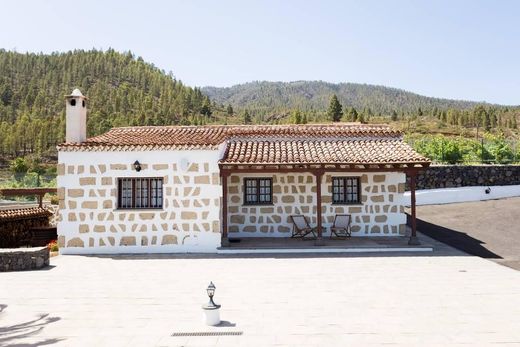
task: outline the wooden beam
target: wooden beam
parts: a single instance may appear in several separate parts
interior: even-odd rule
[[[0,196],[35,196],[37,199],[39,207],[42,208],[43,206],[43,197],[48,193],[52,193],[57,194],[57,188],[9,188],[7,189],[0,189]]]
[[[44,195],[48,193],[57,193],[57,188],[9,188],[7,189],[0,189],[0,195],[3,196],[27,196]]]
[[[314,174],[316,178],[316,189],[317,205],[316,203],[317,211],[317,239],[315,243],[315,245],[319,246],[323,245],[322,228],[322,203],[321,184],[323,175],[323,171],[319,170],[319,171],[314,172]]]
[[[228,196],[227,198],[228,192],[228,181],[229,173],[225,170],[221,172],[222,188],[223,192],[222,197],[222,225],[221,242],[221,246],[229,246],[228,231]]]
[[[429,163],[369,163],[365,164],[339,163],[297,164],[292,163],[286,164],[232,164],[220,163],[219,166],[222,170],[226,170],[235,173],[255,173],[268,171],[270,170],[278,172],[290,173],[291,172],[311,172],[315,170],[320,170],[332,172],[343,172],[347,171],[352,172],[405,172],[409,170],[423,170],[429,166]]]
[[[408,244],[411,245],[420,245],[420,242],[417,236],[416,223],[416,180],[417,172],[415,171],[409,172],[410,182],[411,207],[411,235]]]

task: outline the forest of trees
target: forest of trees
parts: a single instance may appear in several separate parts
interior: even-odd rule
[[[353,107],[359,110],[370,109],[373,114],[389,114],[393,111],[400,113],[407,113],[414,112],[420,108],[426,111],[436,108],[442,110],[455,109],[464,110],[471,109],[481,103],[469,101],[444,99],[423,96],[399,89],[381,86],[350,83],[340,83],[336,84],[320,81],[273,82],[262,81],[241,84],[226,88],[206,87],[202,88],[202,92],[206,94],[214,101],[220,104],[232,104],[236,111],[240,111],[246,108],[251,112],[257,115],[277,113],[282,113],[295,108],[307,113],[317,112],[326,110],[331,95],[336,95],[340,103],[349,107]]]
[[[430,98],[393,88],[347,83],[335,84],[323,82],[254,82],[227,88],[192,88],[184,85],[171,74],[159,69],[128,52],[120,53],[113,50],[102,51],[92,50],[49,54],[24,54],[0,50],[0,166],[6,165],[8,159],[33,155],[38,158],[53,158],[56,153],[55,146],[64,140],[65,96],[77,87],[89,98],[88,111],[88,136],[100,134],[114,127],[132,125],[196,125],[213,123],[228,124],[299,124],[336,121],[370,123],[390,123],[407,133],[429,134],[434,133],[478,139],[486,133],[517,142],[520,108],[464,101]]]
[[[170,73],[166,73],[130,53],[119,53],[113,50],[104,51],[78,51],[46,55],[42,54],[23,54],[0,50],[0,155],[10,157],[23,156],[29,153],[36,153],[40,155],[54,155],[56,144],[64,141],[64,96],[77,87],[89,98],[88,125],[88,136],[102,133],[115,126],[138,125],[195,124],[205,121],[212,117],[212,103],[199,89],[185,86]]]

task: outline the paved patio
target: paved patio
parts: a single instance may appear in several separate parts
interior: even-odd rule
[[[415,345],[483,345],[503,343],[520,344],[520,272],[474,256],[469,256],[438,243],[434,251],[426,255],[372,254],[284,256],[131,256],[109,257],[61,256],[51,259],[53,267],[45,271],[0,273],[0,345],[25,346],[57,345],[64,346],[298,346],[334,346],[384,344]],[[226,321],[223,327],[209,328],[201,324],[201,305],[207,300],[205,288],[211,279],[217,286],[216,301],[223,305],[222,319]],[[243,331],[243,336],[171,337],[173,332],[205,332],[209,331]]]

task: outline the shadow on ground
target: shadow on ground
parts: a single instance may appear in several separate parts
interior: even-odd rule
[[[472,237],[466,233],[455,230],[431,223],[417,218],[417,230],[431,238],[446,244],[452,247],[472,255],[478,256],[483,258],[496,259],[502,259],[502,257],[490,251],[484,246],[485,242]],[[410,227],[411,224],[411,219],[409,214],[407,214],[407,222]]]
[[[39,340],[35,340],[37,334],[43,331],[46,325],[53,323],[61,319],[57,317],[49,317],[49,314],[40,314],[38,317],[32,320],[9,326],[0,326],[0,346],[21,347],[43,346],[55,344],[63,339],[49,338]],[[7,309],[7,305],[0,304],[0,314],[6,314],[2,313]],[[31,338],[31,342],[23,342],[27,338]]]

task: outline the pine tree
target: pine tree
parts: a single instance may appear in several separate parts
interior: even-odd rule
[[[211,103],[209,99],[209,97],[206,97],[202,106],[200,113],[203,115],[207,117],[211,116],[212,112],[211,107]]]
[[[232,115],[233,117],[234,112],[233,108],[231,104],[228,104],[226,111],[226,114],[231,117]]]
[[[247,108],[244,112],[243,117],[243,123],[246,124],[251,124],[252,122],[252,120],[248,109]]]
[[[349,110],[348,117],[349,121],[354,122],[356,122],[358,119],[358,113],[354,107],[353,107]]]
[[[327,118],[333,122],[338,122],[340,121],[343,114],[342,107],[336,95],[334,94],[333,94],[330,99],[329,106],[327,113]]]
[[[394,110],[393,109],[391,116],[391,120],[393,121],[397,121],[398,117],[397,112]]]
[[[292,113],[291,117],[292,123],[297,124],[302,124],[302,119],[301,112],[298,110],[294,110]]]

